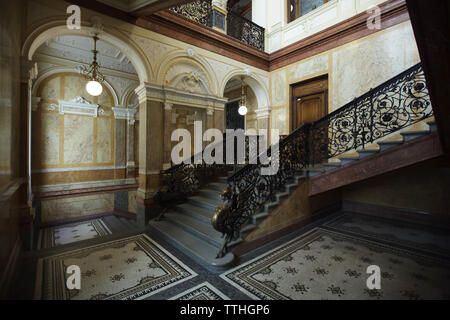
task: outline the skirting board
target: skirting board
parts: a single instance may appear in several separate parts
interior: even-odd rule
[[[11,283],[13,279],[19,257],[21,250],[22,244],[20,238],[18,237],[10,254],[8,260],[3,273],[1,276],[0,285],[0,299],[6,299],[11,298],[7,295],[9,295],[11,287]]]
[[[450,218],[445,217],[445,216],[423,211],[409,209],[392,207],[376,205],[372,204],[343,201],[342,206],[342,211],[358,213],[380,217],[408,222],[441,228],[450,229]]]

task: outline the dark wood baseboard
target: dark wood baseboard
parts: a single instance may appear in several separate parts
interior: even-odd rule
[[[383,206],[365,203],[352,202],[348,201],[343,201],[342,206],[342,211],[364,214],[373,216],[401,221],[440,228],[450,229],[450,212],[448,217],[446,217],[441,214],[436,214],[424,211],[402,208]]]
[[[244,254],[259,248],[262,246],[289,234],[294,232],[299,229],[308,225],[329,215],[337,212],[341,210],[341,203],[339,203],[334,205],[316,212],[304,219],[287,227],[269,234],[261,237],[257,239],[242,243],[233,249],[233,253],[237,256],[241,256]]]
[[[22,249],[22,243],[20,238],[18,237],[10,254],[6,265],[0,279],[0,299],[8,299],[11,291],[12,281],[14,277],[18,260],[19,260],[20,253]]]

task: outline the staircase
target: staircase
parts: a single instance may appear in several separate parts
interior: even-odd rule
[[[409,142],[437,131],[437,127],[435,121],[426,122],[429,127],[429,130],[417,131],[409,131],[401,132],[402,140],[386,141],[382,141],[376,142],[376,148],[372,149],[365,149],[356,151],[357,155],[350,156],[342,155],[344,156],[335,157],[337,161],[329,162],[305,170],[311,178],[327,172],[333,171],[355,162],[368,158],[376,154],[383,152],[392,148],[401,146],[408,142]]]
[[[231,252],[223,258],[217,259],[217,253],[223,245],[224,240],[222,234],[214,229],[211,222],[215,212],[216,208],[225,205],[224,201],[221,198],[221,193],[228,187],[227,180],[230,176],[234,174],[234,171],[229,171],[227,176],[221,176],[216,178],[217,181],[211,182],[201,189],[193,196],[188,197],[186,202],[169,209],[164,215],[161,220],[152,220],[149,224],[150,230],[158,235],[182,251],[186,253],[200,264],[216,269],[223,269],[230,265],[234,260],[234,256]],[[241,243],[250,232],[256,228],[258,224],[266,218],[274,208],[278,206],[284,198],[288,197],[297,187],[306,176],[298,176],[291,181],[282,192],[277,192],[273,202],[266,204],[261,211],[254,215],[250,221],[241,228],[240,233],[240,237],[229,243],[229,247],[233,247]]]
[[[416,131],[406,131],[415,124],[433,117],[433,112],[420,63],[372,90],[324,118],[312,124],[306,124],[279,142],[280,168],[274,176],[261,176],[262,164],[247,165],[238,171],[215,177],[216,181],[200,184],[202,173],[209,171],[205,165],[178,168],[178,180],[187,187],[202,185],[200,189],[190,195],[185,203],[169,209],[161,221],[150,221],[150,229],[164,238],[203,265],[215,268],[226,268],[235,259],[230,249],[238,244],[265,219],[306,179],[311,181],[325,177],[321,182],[325,185],[330,174],[340,172],[359,163],[371,161],[381,154],[388,155],[392,150],[409,146],[429,135],[434,137],[433,133],[437,130],[435,122],[428,122],[428,130]],[[401,139],[390,141],[385,139],[395,133],[400,134]],[[267,152],[272,155],[272,146]],[[176,185],[174,177],[171,186]]]

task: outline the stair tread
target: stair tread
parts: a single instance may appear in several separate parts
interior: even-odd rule
[[[177,243],[178,247],[183,248],[202,260],[207,262],[208,264],[212,264],[216,257],[218,252],[218,248],[208,243],[202,239],[195,236],[189,232],[184,230],[180,227],[168,221],[161,220],[163,221],[151,221],[150,225],[158,230],[165,236],[169,238],[173,241]]]
[[[216,242],[220,245],[221,241],[222,234],[214,229],[211,224],[207,224],[196,219],[176,212],[169,212],[165,214],[166,218],[171,220],[178,224],[182,224],[189,228],[193,231],[198,232]]]
[[[178,207],[180,207],[182,209],[190,211],[194,213],[211,219],[214,214],[214,212],[205,209],[188,203],[185,203],[177,206]]]
[[[216,197],[220,196],[220,192],[216,190],[212,189],[205,188],[200,190],[199,189],[199,193],[204,193],[214,196],[218,196]]]
[[[415,131],[403,132],[399,133],[403,136],[414,135],[424,135],[430,133],[430,131],[428,130],[423,130],[419,131]]]
[[[198,201],[203,202],[204,202],[213,206],[220,206],[224,204],[222,201],[218,200],[211,199],[206,197],[198,196],[192,196],[194,197],[190,197],[189,199]]]
[[[376,144],[381,145],[393,145],[397,144],[399,145],[404,143],[404,141],[382,141],[384,142],[379,142]]]

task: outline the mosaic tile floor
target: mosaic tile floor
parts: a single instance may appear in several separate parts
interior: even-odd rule
[[[410,223],[395,221],[374,217],[346,213],[329,222],[324,224],[324,226],[338,230],[352,233],[352,234],[370,237],[377,240],[382,240],[390,242],[394,244],[400,244],[415,249],[420,249],[432,253],[439,254],[450,257],[450,233],[435,228],[419,227]]]
[[[101,218],[93,220],[69,224],[58,226],[42,229],[40,231],[38,242],[38,248],[41,249],[50,248],[62,245],[73,243],[80,241],[104,236],[112,233]]]
[[[310,299],[314,300],[331,299],[394,299],[450,299],[450,266],[448,262],[393,247],[332,231],[316,228],[307,234],[299,237],[291,242],[273,250],[220,276],[232,285],[255,299],[270,300],[295,300]],[[381,270],[381,290],[369,290],[366,284],[368,277],[367,268],[372,265],[378,265]]]
[[[205,282],[195,287],[190,289],[189,289],[168,300],[231,300],[216,288],[209,283]]]
[[[195,272],[145,235],[140,235],[70,251],[40,259],[38,263],[35,299],[54,300],[75,300],[118,299],[122,300],[133,299],[142,299],[197,276]],[[67,290],[66,285],[67,278],[66,269],[72,265],[80,266],[82,274],[81,281],[82,285],[80,290]]]
[[[77,249],[54,248],[37,256],[38,266],[36,276],[35,299],[140,299],[163,300],[203,300],[292,299],[296,300],[313,299],[450,299],[450,260],[446,255],[448,245],[446,232],[362,215],[338,214],[296,231],[241,257],[239,266],[222,274],[207,269],[193,260],[184,253],[157,236],[137,235],[103,242],[101,238],[96,239],[90,244],[80,244]],[[67,290],[65,286],[67,265],[80,265],[82,273],[81,290]],[[366,283],[368,278],[367,267],[375,264],[381,268],[381,290],[368,290]]]

